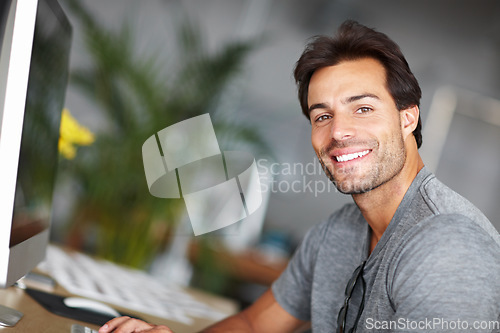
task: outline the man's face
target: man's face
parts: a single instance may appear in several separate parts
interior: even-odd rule
[[[328,177],[333,181],[340,192],[348,194],[365,193],[393,179],[403,168],[406,157],[400,115],[393,99],[386,87],[386,76],[384,67],[376,60],[368,58],[358,60],[346,61],[334,66],[326,67],[316,71],[311,78],[308,91],[308,103],[312,128],[312,145]]]

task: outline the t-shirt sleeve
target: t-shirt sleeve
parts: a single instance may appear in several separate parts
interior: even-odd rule
[[[297,249],[284,272],[281,275],[272,285],[272,291],[275,298],[280,305],[291,315],[301,320],[308,321],[311,319],[311,296],[314,267],[317,255],[325,228],[325,222],[310,229],[306,234],[301,244]]]
[[[453,331],[453,327],[476,332],[497,332],[498,327],[492,327],[500,318],[500,244],[493,237],[463,215],[439,215],[421,222],[408,233],[408,237],[403,243],[401,251],[392,263],[388,282],[389,293],[395,313],[395,318],[414,324],[428,325],[422,330]]]

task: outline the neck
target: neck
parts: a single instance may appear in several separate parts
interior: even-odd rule
[[[372,231],[372,235],[370,251],[371,252],[384,233],[408,189],[419,171],[423,168],[424,164],[417,150],[415,153],[408,156],[402,170],[393,178],[386,183],[368,192],[360,194],[353,195],[353,199],[361,211],[363,216],[370,226]]]

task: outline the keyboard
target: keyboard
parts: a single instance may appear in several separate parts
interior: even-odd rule
[[[188,325],[194,322],[193,317],[210,319],[216,321],[223,319],[227,314],[223,313],[196,299],[182,287],[162,281],[140,270],[133,269],[102,260],[98,260],[78,252],[67,252],[58,247],[51,245],[47,249],[46,260],[39,266],[40,270],[44,271],[51,276],[70,293],[81,296],[90,298],[135,311],[183,323]]]

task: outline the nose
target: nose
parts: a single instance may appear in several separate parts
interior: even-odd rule
[[[335,115],[330,123],[331,129],[331,135],[333,140],[339,141],[346,140],[354,137],[355,133],[355,128],[354,124],[353,119],[346,115],[340,113]]]

